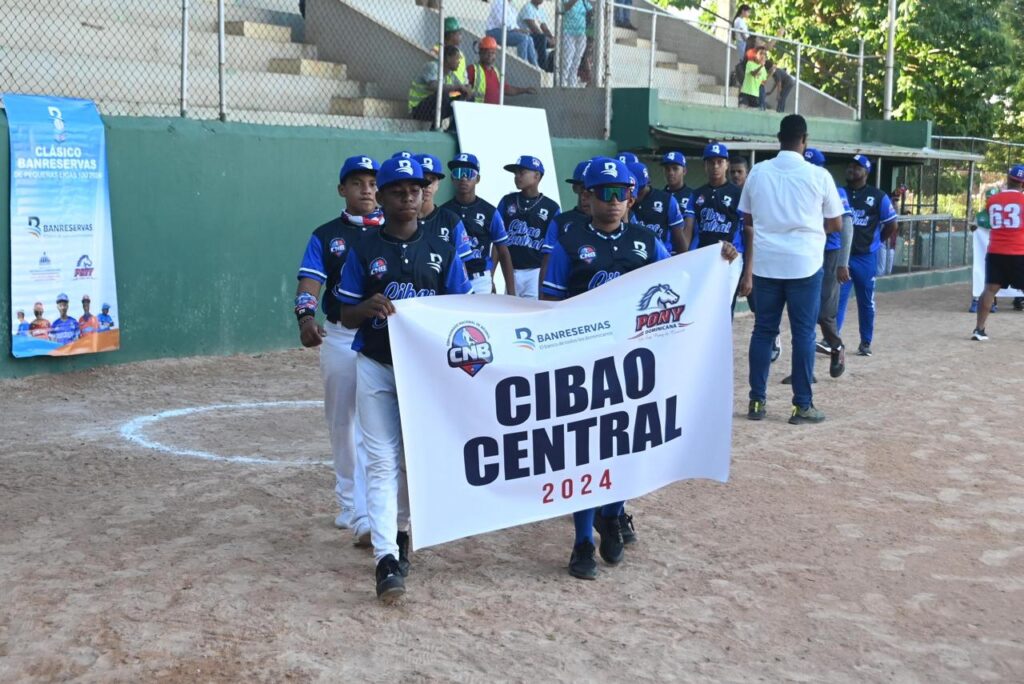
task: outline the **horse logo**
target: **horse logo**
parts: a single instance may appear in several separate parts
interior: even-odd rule
[[[652,309],[658,309],[665,310],[678,303],[680,299],[679,295],[667,284],[660,284],[651,287],[647,290],[641,299],[638,308],[639,311],[644,311]]]

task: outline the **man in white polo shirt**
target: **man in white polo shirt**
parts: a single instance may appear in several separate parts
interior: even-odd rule
[[[754,291],[757,308],[749,352],[749,420],[762,420],[766,414],[766,394],[773,342],[779,333],[783,307],[788,308],[792,333],[792,377],[793,403],[790,424],[819,423],[826,418],[813,404],[811,384],[815,351],[815,331],[819,312],[824,247],[827,233],[840,231],[843,207],[834,181],[825,169],[806,163],[802,156],[806,147],[807,125],[803,116],[789,115],[782,120],[779,133],[780,151],[777,157],[754,166],[747,179],[739,205],[747,226],[754,227],[753,253],[746,253],[740,287],[741,296]]]

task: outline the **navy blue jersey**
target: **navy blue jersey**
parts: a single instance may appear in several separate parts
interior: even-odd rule
[[[328,320],[336,324],[339,320],[340,306],[333,292],[340,279],[341,268],[344,263],[350,248],[355,246],[365,234],[378,228],[352,224],[341,216],[318,227],[311,235],[298,272],[298,279],[308,278],[323,284],[321,307]]]
[[[689,206],[694,190],[685,184],[683,186],[677,189],[673,190],[666,186],[664,190],[670,193],[677,200],[680,210],[684,215]]]
[[[553,220],[549,226],[542,248],[542,253],[549,253],[557,242],[558,236],[562,233],[575,228],[585,228],[590,224],[591,217],[577,208],[574,208],[566,212],[561,213]]]
[[[650,230],[636,224],[622,224],[619,229],[611,233],[602,233],[588,223],[586,228],[561,232],[551,252],[543,282],[544,294],[556,298],[572,297],[595,288],[622,275],[670,256],[663,244]]]
[[[559,204],[542,194],[534,198],[523,198],[520,192],[507,194],[499,203],[497,209],[503,220],[509,239],[508,244],[514,269],[518,270],[539,268],[541,264],[542,250],[546,235],[554,218],[560,214]]]
[[[381,231],[368,235],[356,249],[349,250],[335,294],[342,304],[355,305],[380,292],[392,300],[447,294],[464,294],[470,292],[470,286],[462,260],[456,256],[453,246],[434,234],[419,229],[409,240],[401,240]],[[352,348],[381,363],[390,365],[392,361],[386,318],[374,318],[363,322],[357,332]]]
[[[859,189],[845,188],[853,214],[854,232],[851,254],[867,254],[875,252],[881,245],[880,235],[883,225],[896,219],[897,214],[888,196],[881,190],[875,187],[867,185]]]
[[[469,258],[471,254],[470,242],[460,216],[456,213],[441,206],[435,206],[434,210],[425,217],[419,219],[419,226],[426,232],[436,235],[446,242],[453,245],[459,258],[465,260]]]
[[[741,220],[738,210],[741,189],[730,181],[716,188],[706,184],[695,190],[689,206],[684,215],[695,219],[690,249],[700,248],[720,242],[734,242]]]
[[[841,236],[839,232],[834,232],[827,235],[826,242],[825,251],[833,251],[841,248]],[[838,193],[842,202],[844,212],[843,216],[853,215],[845,188],[837,187]]]
[[[507,244],[508,238],[504,224],[495,207],[481,198],[469,205],[462,205],[453,198],[441,206],[460,216],[469,242],[471,253],[464,261],[467,269],[471,274],[485,273],[488,269],[487,261],[493,245]]]
[[[651,188],[650,192],[634,205],[632,212],[632,222],[644,226],[658,237],[671,253],[672,243],[671,235],[674,228],[681,228],[684,220],[677,201],[672,194],[662,190]]]

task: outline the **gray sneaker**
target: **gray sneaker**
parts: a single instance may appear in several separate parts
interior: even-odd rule
[[[811,404],[811,405],[802,408],[798,406],[794,405],[792,409],[792,414],[788,422],[795,425],[807,423],[814,424],[823,422],[825,419],[825,414]]]

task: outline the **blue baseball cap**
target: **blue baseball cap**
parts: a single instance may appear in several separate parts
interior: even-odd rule
[[[443,166],[441,160],[433,155],[424,153],[414,155],[413,159],[418,162],[421,166],[424,174],[429,173],[442,179],[446,177],[443,171]]]
[[[362,155],[348,157],[344,162],[339,174],[339,182],[343,184],[349,174],[356,173],[369,173],[375,175],[381,166],[375,160],[370,157]]]
[[[852,162],[860,166],[869,172],[872,170],[872,164],[869,158],[864,155],[859,154],[854,156]]]
[[[583,175],[586,169],[591,162],[589,159],[578,163],[575,167],[571,178],[565,180],[565,182],[572,184],[583,184]]]
[[[431,183],[424,178],[422,165],[415,159],[397,158],[391,158],[380,165],[377,175],[377,188],[382,189],[390,184],[405,181],[412,181],[423,187]]]
[[[628,165],[634,163],[636,163],[640,161],[638,156],[634,153],[626,151],[627,152],[620,152],[616,159]]]
[[[588,189],[605,185],[614,185],[631,186],[631,173],[626,164],[618,160],[607,160],[599,161],[595,160],[590,163],[584,174],[584,185]]]
[[[705,160],[719,158],[729,160],[729,151],[725,144],[714,141],[707,144],[704,148],[702,158]]]
[[[56,302],[69,302],[69,300],[68,295],[64,293],[59,293],[56,299]]]
[[[109,310],[111,307],[109,303],[103,303],[101,307],[102,310]]]
[[[627,167],[636,179],[636,190],[638,191],[650,184],[650,178],[647,166],[640,162],[635,162],[633,163],[628,163]]]
[[[452,169],[460,167],[474,169],[479,172],[480,170],[479,160],[475,155],[468,153],[461,153],[448,163],[448,168]]]
[[[803,156],[807,162],[817,166],[823,167],[826,162],[824,154],[819,149],[809,147],[806,148]]]
[[[1024,182],[1024,165],[1017,164],[1011,167],[1008,172],[1008,178],[1020,182]]]
[[[661,164],[662,166],[673,165],[679,165],[683,167],[687,167],[687,163],[685,155],[679,151],[671,151],[662,156]]]
[[[392,159],[399,158],[410,159],[414,158],[413,153],[408,151],[401,151],[394,153],[391,157]]]
[[[506,165],[502,168],[507,171],[514,172],[520,168],[528,170],[536,171],[543,175],[544,173],[544,168],[541,160],[535,157],[527,155],[519,156],[515,163]]]

